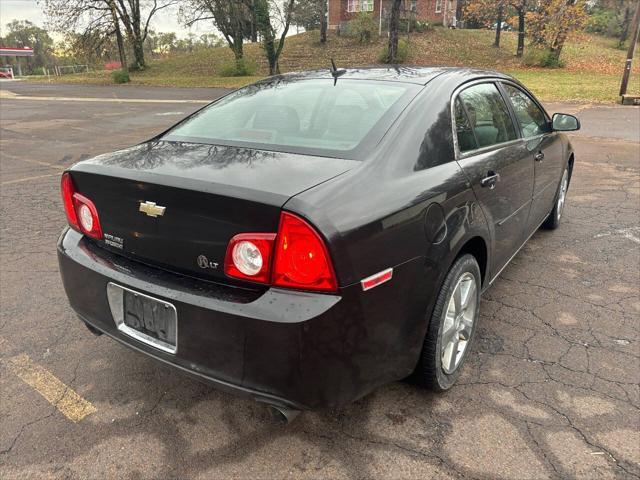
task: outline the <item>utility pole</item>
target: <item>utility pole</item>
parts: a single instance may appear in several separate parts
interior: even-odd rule
[[[640,33],[640,1],[637,5],[635,13],[632,22],[633,28],[628,51],[619,94],[620,94],[622,103],[625,104],[640,104],[640,97],[631,98],[626,96],[629,79],[631,73],[633,57],[634,57],[636,46],[638,42]]]

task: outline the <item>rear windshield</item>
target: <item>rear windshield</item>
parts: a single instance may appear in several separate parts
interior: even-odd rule
[[[362,153],[378,143],[394,120],[415,95],[419,89],[417,85],[393,82],[339,79],[334,87],[333,79],[301,80],[279,79],[246,87],[223,98],[190,117],[165,134],[164,140],[239,146],[287,152],[351,158],[358,158]]]

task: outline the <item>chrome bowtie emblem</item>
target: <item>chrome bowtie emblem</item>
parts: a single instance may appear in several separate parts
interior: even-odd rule
[[[209,266],[209,262],[208,258],[204,255],[199,255],[197,259],[197,262],[200,268],[208,268]]]
[[[155,202],[145,201],[146,202],[141,202],[139,207],[139,211],[151,217],[156,217],[164,215],[166,207],[162,206],[157,206]]]

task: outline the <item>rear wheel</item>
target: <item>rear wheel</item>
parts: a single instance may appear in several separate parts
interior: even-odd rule
[[[543,228],[548,229],[556,229],[559,225],[562,216],[569,184],[569,173],[567,168],[565,168],[562,179],[557,192],[553,208],[549,215],[542,225]]]
[[[478,263],[472,255],[465,254],[456,261],[449,271],[439,292],[424,343],[420,359],[413,376],[418,384],[437,391],[447,390],[454,384],[466,359],[472,343],[479,314],[479,307],[481,280]]]

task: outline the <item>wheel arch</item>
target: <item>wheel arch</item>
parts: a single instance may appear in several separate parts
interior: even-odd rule
[[[569,181],[571,180],[574,164],[575,159],[575,155],[573,151],[572,151],[569,156],[567,163],[569,171]]]
[[[472,255],[478,263],[480,269],[482,286],[484,287],[487,283],[488,267],[488,261],[489,259],[487,243],[483,237],[478,235],[468,239],[460,248],[454,258],[449,267],[450,268],[457,259],[466,254]]]

